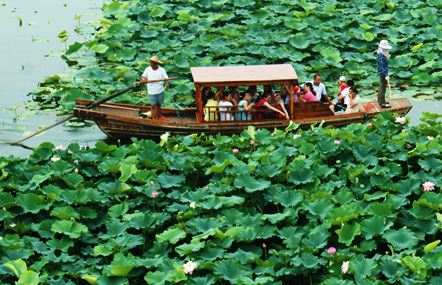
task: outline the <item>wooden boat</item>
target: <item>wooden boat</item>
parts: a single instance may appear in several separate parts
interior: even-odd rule
[[[140,117],[140,114],[151,111],[149,106],[113,103],[105,103],[91,109],[84,108],[92,101],[84,100],[77,100],[74,113],[78,118],[95,121],[102,131],[112,138],[125,139],[132,137],[145,138],[157,138],[166,132],[178,135],[186,135],[195,133],[218,134],[237,134],[251,125],[258,128],[281,129],[285,128],[293,121],[301,125],[301,128],[306,128],[313,124],[320,123],[340,127],[353,123],[365,121],[384,111],[390,111],[404,116],[412,107],[408,100],[404,98],[390,100],[391,108],[385,109],[380,107],[377,102],[364,103],[368,112],[362,112],[347,114],[335,114],[329,109],[328,105],[320,102],[300,103],[294,103],[293,86],[298,85],[298,78],[293,66],[286,64],[278,65],[231,66],[223,67],[197,67],[191,68],[192,77],[194,82],[196,93],[195,99],[196,107],[177,110],[172,108],[161,108],[161,120],[153,120]],[[290,119],[282,118],[268,118],[260,120],[204,121],[204,111],[219,117],[222,112],[216,109],[212,110],[203,107],[202,96],[202,88],[207,87],[236,86],[256,86],[258,85],[278,85],[285,86],[290,95],[289,112]],[[241,111],[229,110],[228,112],[233,118]],[[262,112],[262,110],[253,110],[252,112]]]

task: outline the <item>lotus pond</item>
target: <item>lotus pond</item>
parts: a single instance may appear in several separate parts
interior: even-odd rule
[[[69,8],[50,11],[67,19],[75,18],[73,25],[51,32],[57,36],[57,61],[51,56],[42,60],[45,50],[24,64],[20,81],[3,75],[2,94],[8,94],[9,104],[2,101],[3,108],[26,101],[22,94],[31,91],[26,110],[39,114],[18,113],[18,123],[30,116],[35,126],[56,119],[40,112],[63,114],[70,111],[76,98],[97,99],[133,83],[146,65],[145,57],[156,52],[164,62],[169,75],[179,76],[165,102],[183,107],[192,104],[192,85],[188,77],[189,65],[207,65],[292,63],[303,81],[318,71],[322,74],[330,91],[339,75],[355,78],[364,89],[365,98],[373,97],[376,87],[374,52],[378,38],[389,38],[394,44],[391,68],[395,97],[404,95],[430,101],[414,102],[414,112],[405,121],[385,112],[371,122],[351,125],[341,129],[315,127],[301,132],[294,123],[286,130],[273,132],[251,128],[234,137],[195,135],[184,137],[162,136],[160,143],[134,140],[131,144],[117,146],[99,140],[92,148],[84,145],[103,137],[87,128],[61,130],[23,158],[5,155],[15,153],[1,144],[0,160],[0,284],[199,284],[442,284],[442,192],[442,158],[440,100],[442,33],[440,23],[442,0],[342,1],[246,0],[104,1],[77,1],[102,5],[102,18],[86,20],[80,8],[75,14]],[[2,118],[2,141],[14,139],[22,132],[11,115]],[[144,103],[145,95],[140,91],[119,97],[120,102]],[[17,30],[35,26],[29,18],[14,14]],[[1,55],[24,56],[26,52],[11,45]],[[17,74],[14,66],[2,65],[2,75]],[[32,67],[41,64],[50,69],[33,73]],[[12,1],[0,1],[0,9],[10,9]],[[35,44],[45,44],[44,40],[35,38]],[[47,77],[35,88],[41,77]]]
[[[65,148],[46,143],[41,145],[26,159],[0,157],[0,218],[2,222],[0,233],[0,279],[5,284],[54,284],[331,284],[440,284],[442,280],[441,212],[442,206],[441,115],[425,114],[420,125],[416,127],[386,112],[368,124],[354,124],[341,129],[314,127],[310,130],[294,132],[297,126],[292,124],[286,131],[255,130],[252,126],[236,137],[193,135],[185,137],[163,136],[159,144],[146,140],[118,147],[99,141],[94,148],[85,148],[72,144]]]

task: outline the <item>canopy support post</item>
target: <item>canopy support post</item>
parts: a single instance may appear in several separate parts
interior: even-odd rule
[[[202,92],[201,87],[200,85],[196,85],[196,96],[195,100],[196,104],[196,119],[197,123],[203,123],[203,115],[202,96]]]
[[[289,104],[290,119],[293,120],[294,116],[294,87],[292,83],[291,84],[290,82],[288,90],[289,89],[290,100]]]

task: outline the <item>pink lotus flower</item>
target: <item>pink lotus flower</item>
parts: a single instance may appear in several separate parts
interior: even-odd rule
[[[56,145],[55,150],[58,150],[63,151],[67,149],[63,146],[61,145],[60,145],[58,146],[57,147]]]
[[[334,144],[339,145],[341,144],[340,140],[334,140]]]
[[[395,119],[395,123],[400,123],[398,124],[404,125],[406,123],[406,119],[403,117],[398,117]]]
[[[330,247],[327,249],[327,253],[331,255],[335,254],[336,252],[336,248],[332,247]]]
[[[51,159],[52,162],[56,162],[56,161],[60,160],[60,157],[56,156],[52,156]]]
[[[422,184],[423,190],[424,191],[434,191],[435,187],[435,184],[431,182],[428,181]]]
[[[372,123],[370,122],[366,124],[368,125],[366,126],[371,127],[372,125]]]
[[[151,192],[151,197],[154,198],[158,197],[159,193],[160,192],[154,191]]]
[[[341,267],[341,272],[345,274],[346,273],[348,272],[349,266],[349,261],[344,261]]]
[[[232,151],[234,153],[238,153],[239,151],[239,149],[237,148],[233,148]]]
[[[197,267],[197,263],[192,261],[187,261],[189,262],[185,263],[183,267],[184,267],[184,273],[186,274],[190,274],[191,276],[193,272]]]

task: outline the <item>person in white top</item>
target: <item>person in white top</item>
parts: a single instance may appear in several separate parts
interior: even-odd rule
[[[351,87],[349,91],[350,98],[349,105],[348,105],[346,110],[345,113],[364,112],[365,112],[365,109],[362,103],[360,97],[356,94],[358,94],[358,90],[354,87]]]
[[[231,112],[233,107],[232,100],[232,95],[230,92],[226,94],[223,99],[220,100],[218,104],[218,109],[220,113],[220,121],[233,121],[234,119]]]
[[[313,85],[313,88],[316,94],[318,101],[325,101],[329,103],[330,104],[332,104],[327,94],[325,86],[321,81],[321,77],[319,74],[315,74],[313,78],[313,81],[311,81]]]
[[[309,81],[312,83],[313,87],[313,91],[315,91],[317,100],[320,102],[323,101],[328,102],[329,105],[333,104],[327,95],[327,92],[325,86],[321,81],[321,77],[319,74],[315,74],[312,81]],[[302,90],[304,88],[304,84],[303,84],[300,86]]]
[[[160,116],[160,111],[161,105],[164,101],[164,90],[163,81],[159,82],[146,83],[147,91],[149,99],[151,106],[152,119],[158,120]],[[157,56],[154,56],[149,59],[150,61],[150,66],[145,69],[141,77],[141,82],[149,80],[159,80],[168,78],[166,71],[158,64],[162,63]],[[167,80],[164,87],[168,88],[170,86]]]

